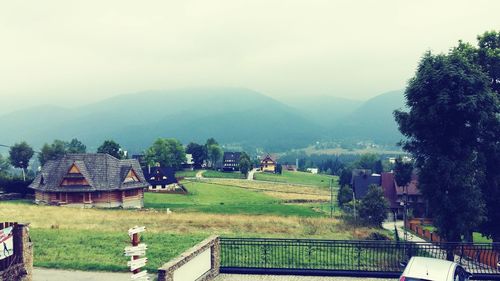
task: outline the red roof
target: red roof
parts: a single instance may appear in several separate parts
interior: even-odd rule
[[[394,177],[394,173],[390,172],[385,172],[381,174],[381,185],[383,189],[384,193],[384,197],[389,201],[390,207],[391,208],[398,208],[399,206],[397,199],[396,185]]]

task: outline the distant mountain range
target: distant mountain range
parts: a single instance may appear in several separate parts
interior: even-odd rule
[[[305,146],[317,140],[330,138],[343,139],[370,139],[381,142],[396,143],[401,137],[392,116],[392,111],[403,106],[403,96],[402,91],[386,93],[364,102],[330,97],[313,97],[281,102],[251,90],[236,88],[212,88],[210,89],[188,89],[164,91],[150,91],[116,96],[90,105],[78,106],[70,109],[47,105],[14,112],[0,117],[0,144],[12,144],[21,140],[25,140],[36,148],[55,139],[69,140],[75,136],[84,142],[90,150],[94,150],[106,139],[114,139],[131,152],[139,152],[146,148],[158,137],[174,137],[186,144],[190,141],[203,142],[212,136],[222,143],[240,144],[245,147],[260,147],[270,151],[276,151]]]

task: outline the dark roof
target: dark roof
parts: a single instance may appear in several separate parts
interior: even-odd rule
[[[241,152],[224,152],[223,157],[223,161],[225,162],[229,160],[232,160],[236,162],[240,162],[239,161],[241,154]]]
[[[352,170],[350,185],[351,184],[352,186],[354,179],[355,176],[366,175],[371,175],[372,173],[371,169],[356,169],[358,168]]]
[[[40,191],[69,192],[96,191],[122,190],[147,187],[148,185],[143,175],[140,165],[136,159],[128,159],[120,160],[107,154],[93,153],[88,154],[68,154],[57,160],[50,160],[43,166],[41,171],[29,187]],[[60,186],[64,178],[73,177],[68,172],[72,165],[76,166],[81,174],[75,177],[84,178],[88,183],[88,185],[70,186]],[[125,178],[132,168],[140,182],[132,182],[124,183]]]
[[[146,179],[150,184],[154,186],[157,185],[168,185],[173,184],[178,182],[175,176],[175,169],[170,167],[150,167],[152,168],[147,168],[143,169],[143,172]]]
[[[362,199],[366,195],[368,191],[368,187],[373,184],[380,186],[381,182],[381,177],[382,176],[373,174],[374,175],[363,174],[361,175],[354,176],[353,181],[353,189],[355,193],[356,199]]]
[[[271,160],[272,162],[276,163],[276,161],[273,157],[272,158],[270,154],[268,154],[260,160],[262,161],[260,162],[263,162],[267,160]]]
[[[381,174],[381,185],[383,189],[384,193],[384,197],[388,200],[391,209],[399,208],[400,205],[398,204],[397,199],[396,186],[395,184],[394,173],[390,172],[386,172]]]

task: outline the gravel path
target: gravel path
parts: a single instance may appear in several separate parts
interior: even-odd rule
[[[358,280],[369,281],[396,281],[399,279],[389,279],[367,278],[362,278],[340,277],[323,277],[301,276],[292,276],[282,275],[280,276],[276,275],[272,276],[264,275],[240,275],[220,274],[214,281],[352,281]]]

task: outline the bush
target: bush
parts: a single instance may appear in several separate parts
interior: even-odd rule
[[[7,193],[20,193],[24,195],[29,194],[33,194],[34,192],[33,190],[28,188],[29,184],[31,184],[32,180],[33,179],[26,179],[26,181],[23,181],[23,179],[19,178],[4,177],[0,177],[0,190],[2,190]]]
[[[339,206],[342,207],[353,199],[353,192],[352,188],[348,185],[344,185],[339,189],[338,194],[338,196],[337,197]]]
[[[359,208],[359,214],[362,220],[368,225],[381,227],[382,222],[387,218],[387,210],[389,206],[387,201],[384,197],[383,193],[382,188],[376,185],[370,185],[367,193],[365,197],[361,201]]]

